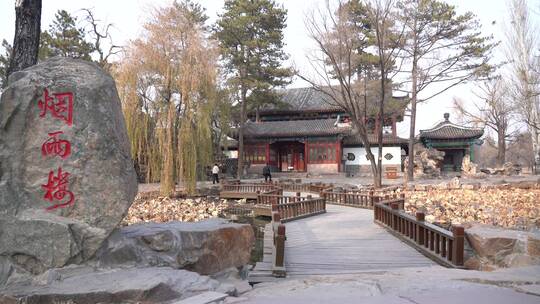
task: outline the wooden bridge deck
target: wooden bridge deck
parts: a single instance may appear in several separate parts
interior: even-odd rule
[[[295,277],[316,275],[350,274],[369,271],[381,271],[404,267],[440,266],[411,247],[401,241],[373,222],[373,210],[362,209],[335,205],[327,205],[327,213],[291,222],[286,224],[285,261],[287,277]],[[274,280],[271,275],[271,233],[267,232],[265,236],[264,260],[257,264],[254,270],[250,275],[250,282],[261,282]]]

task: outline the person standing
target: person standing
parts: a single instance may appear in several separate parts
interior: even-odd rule
[[[268,163],[266,163],[265,167],[263,169],[263,175],[265,178],[265,182],[268,182],[269,179],[270,183],[272,180],[270,167]]]
[[[213,184],[219,183],[219,172],[220,170],[217,164],[214,164],[213,168],[212,169],[213,180]]]

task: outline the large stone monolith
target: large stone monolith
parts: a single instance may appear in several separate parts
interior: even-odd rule
[[[0,286],[9,275],[28,272],[36,275],[50,268],[85,262],[94,254],[101,244],[122,219],[132,202],[137,190],[136,176],[131,160],[126,129],[114,80],[95,64],[86,61],[57,57],[11,75],[8,84],[0,99]]]

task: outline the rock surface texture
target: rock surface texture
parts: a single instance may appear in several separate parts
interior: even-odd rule
[[[231,267],[240,267],[249,263],[251,249],[254,242],[254,234],[250,225],[230,223],[222,219],[211,219],[199,222],[178,222],[137,224],[117,229],[103,245],[96,255],[96,261],[100,267],[138,266],[163,266],[186,269],[202,274],[214,274]]]
[[[477,256],[469,264],[479,264],[476,269],[488,269],[498,267],[518,267],[534,265],[540,265],[540,234],[538,233],[514,230],[505,229],[487,225],[478,225],[478,224],[466,229],[467,240]]]
[[[127,135],[117,91],[114,80],[95,64],[80,60],[57,57],[11,75],[7,87],[1,96],[0,109],[0,285],[6,281],[8,276],[15,273],[27,273],[38,274],[52,268],[81,263],[92,257],[107,237],[123,218],[137,191],[136,177],[131,160]]]
[[[163,267],[99,270],[95,271],[87,268],[72,268],[68,267],[60,270],[54,269],[50,270],[32,280],[24,281],[6,286],[4,290],[0,290],[0,303],[72,303],[83,304],[106,303],[164,303],[162,301],[179,300],[193,296],[203,292],[216,290],[234,293],[234,290],[224,290],[219,282],[209,277],[192,272]]]
[[[441,168],[445,153],[441,151],[434,149],[426,149],[422,147],[417,147],[415,151],[414,160],[414,173],[415,177],[422,178],[436,178],[440,177],[441,173]],[[405,166],[408,166],[408,159],[406,159]]]

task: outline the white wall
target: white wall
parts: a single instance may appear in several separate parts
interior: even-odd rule
[[[343,158],[347,159],[347,154],[352,152],[355,156],[355,159],[352,161],[346,160],[345,165],[370,165],[369,161],[366,157],[366,151],[364,147],[343,147]],[[382,165],[401,165],[401,147],[383,147],[383,152]],[[371,147],[371,151],[377,160],[378,157],[378,147]],[[387,160],[384,156],[389,153],[393,156],[391,160]]]

